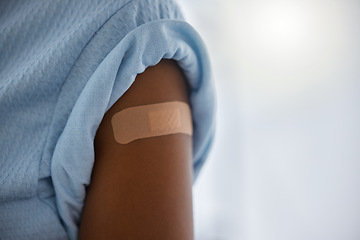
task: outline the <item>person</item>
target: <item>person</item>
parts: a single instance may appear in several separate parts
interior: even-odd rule
[[[192,212],[192,188],[206,160],[214,134],[215,95],[208,56],[203,42],[198,34],[184,19],[177,3],[172,0],[83,0],[79,1],[47,0],[25,1],[0,1],[0,181],[0,239],[194,239]],[[112,120],[116,114],[126,109],[168,102],[181,102],[190,106],[193,135],[178,133],[142,138],[122,145],[115,140]],[[140,127],[134,123],[130,128]]]

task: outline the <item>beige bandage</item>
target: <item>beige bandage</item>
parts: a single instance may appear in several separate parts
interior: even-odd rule
[[[188,104],[181,102],[173,101],[175,102],[169,102],[133,107],[125,109],[113,115],[112,120],[111,119],[115,139],[118,143],[125,144],[137,139],[159,136],[177,133],[183,133],[188,135],[192,135],[192,126],[191,111]]]

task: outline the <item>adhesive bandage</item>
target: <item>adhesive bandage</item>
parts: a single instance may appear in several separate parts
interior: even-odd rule
[[[125,144],[138,139],[171,134],[178,133],[186,134],[192,136],[192,126],[191,111],[187,103],[175,101],[173,102],[169,102],[138,106],[125,109],[113,115],[111,122],[115,139],[117,143]]]

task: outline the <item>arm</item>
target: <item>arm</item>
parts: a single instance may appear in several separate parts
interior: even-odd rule
[[[144,73],[138,75],[134,83],[129,89],[109,110],[105,115],[95,137],[95,162],[92,174],[91,184],[88,190],[82,217],[78,239],[175,239],[188,240],[193,239],[192,184],[192,141],[191,136],[182,134],[174,134],[147,138],[136,140],[127,144],[119,144],[114,140],[111,123],[112,116],[123,109],[136,106],[171,101],[179,101],[188,102],[187,90],[185,78],[176,63],[171,60],[163,60],[157,65],[146,69]]]

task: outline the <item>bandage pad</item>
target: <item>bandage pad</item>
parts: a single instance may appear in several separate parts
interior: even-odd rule
[[[125,109],[113,115],[111,122],[115,140],[121,144],[126,144],[132,141],[139,139],[172,134],[179,133],[190,135],[192,135],[192,124],[191,111],[187,103],[175,101],[173,102],[169,102],[154,104],[138,106]]]

